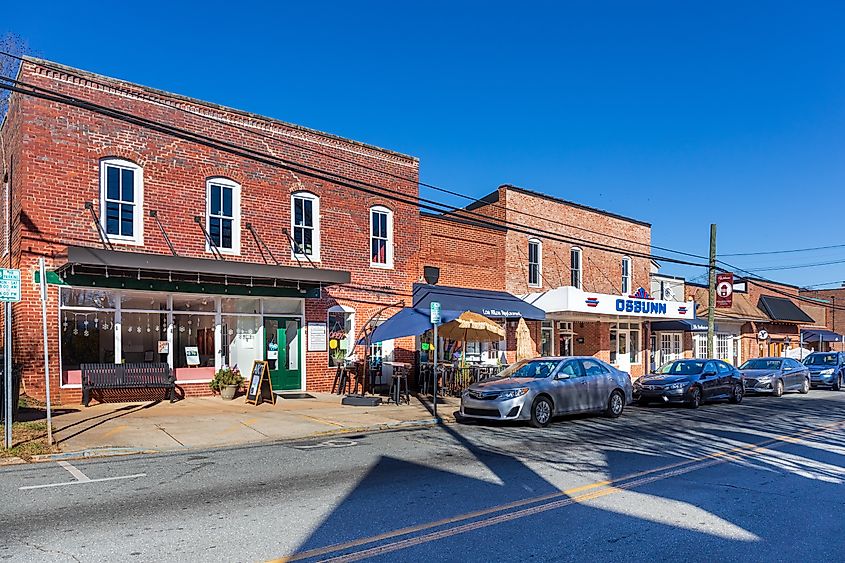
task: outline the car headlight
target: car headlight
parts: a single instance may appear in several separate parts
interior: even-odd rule
[[[676,384],[671,384],[666,386],[665,389],[670,390],[684,389],[683,388],[688,384],[682,383],[674,383]]]
[[[770,382],[772,378],[772,375],[765,375],[758,378],[757,377],[758,382]]]
[[[832,368],[828,368],[830,369],[826,369],[819,371],[820,375],[831,375],[834,373],[834,369]]]
[[[516,398],[524,395],[530,390],[527,388],[520,388],[516,389],[512,389],[501,392],[498,398],[502,400],[507,400]]]

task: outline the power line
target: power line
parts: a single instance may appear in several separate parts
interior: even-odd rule
[[[769,271],[776,271],[798,269],[822,266],[832,265],[845,263],[845,259],[841,260],[838,260],[822,262],[793,265],[770,267],[757,268],[750,271],[751,273]]]
[[[799,249],[778,250],[772,251],[749,252],[741,253],[736,253],[720,254],[720,256],[727,257],[749,256],[766,255],[771,255],[791,253],[809,252],[811,251],[832,249],[845,248],[845,244],[839,244],[837,245],[823,246]]]
[[[449,213],[478,225],[496,228],[506,227],[516,232],[605,251],[699,267],[706,267],[706,265],[664,256],[658,256],[571,238],[509,221],[477,214],[470,211],[418,196],[409,196],[401,192],[373,184],[348,178],[342,175],[288,160],[174,126],[158,122],[106,106],[6,77],[1,78],[14,85],[0,84],[0,88],[77,107],[209,147],[269,165],[274,166],[353,189],[440,213]]]
[[[488,202],[459,192],[421,181],[417,178],[407,177],[374,168],[353,160],[344,158],[271,135],[212,116],[200,112],[196,112],[176,104],[166,104],[158,97],[143,94],[115,84],[108,84],[90,77],[74,73],[71,69],[64,68],[57,65],[34,61],[8,53],[0,51],[0,55],[4,55],[34,64],[43,68],[78,78],[105,88],[109,88],[137,98],[168,107],[198,117],[212,121],[293,147],[304,150],[398,179],[416,183],[420,186],[450,195],[466,199],[475,203],[480,203],[505,210],[525,217],[537,218],[536,215],[493,202]],[[708,259],[703,256],[632,240],[626,238],[608,234],[565,223],[554,219],[539,218],[551,223],[611,239],[698,259]],[[176,100],[176,96],[166,92],[161,92],[160,95]]]

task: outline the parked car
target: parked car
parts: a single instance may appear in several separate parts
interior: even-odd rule
[[[635,398],[642,407],[654,402],[667,403],[686,404],[693,408],[697,408],[706,401],[726,399],[735,404],[741,403],[744,395],[743,375],[737,369],[721,360],[715,359],[684,359],[670,362],[664,365],[653,374],[642,377],[635,382],[633,388]]]
[[[739,368],[743,375],[746,393],[755,393],[770,394],[776,397],[782,396],[785,391],[796,390],[803,394],[809,393],[811,385],[811,378],[810,371],[807,367],[796,360],[790,358],[776,357],[768,357],[751,359],[742,364]]]
[[[546,427],[555,415],[597,411],[614,418],[621,415],[625,406],[632,401],[632,388],[629,374],[619,370],[594,357],[544,357],[519,362],[507,368],[496,376],[472,384],[461,396],[460,415],[466,418],[494,420],[526,420],[536,427]]]
[[[822,386],[829,387],[833,390],[838,391],[845,388],[845,354],[838,352],[814,352],[809,355],[803,360],[803,364],[810,370],[811,384],[813,388]]]

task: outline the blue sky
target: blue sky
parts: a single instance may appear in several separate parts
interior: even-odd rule
[[[422,181],[480,197],[502,183],[513,183],[653,223],[653,244],[706,255],[710,222],[718,223],[720,254],[844,244],[845,171],[845,3],[713,2],[695,5],[676,2],[570,2],[550,3],[440,2],[159,3],[150,1],[77,5],[67,2],[12,3],[4,9],[0,29],[21,35],[36,55],[88,70],[271,116],[418,156]],[[788,266],[845,259],[845,248],[804,253],[725,259],[746,269]],[[765,276],[801,285],[845,280],[845,263],[820,267],[761,272]],[[696,277],[704,270],[664,265],[665,272]],[[445,199],[440,193],[424,191],[426,197]]]

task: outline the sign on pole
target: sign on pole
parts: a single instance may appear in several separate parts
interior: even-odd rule
[[[5,397],[4,406],[4,445],[7,449],[12,447],[12,399],[13,389],[12,366],[12,308],[11,303],[21,301],[21,271],[17,269],[0,269],[0,302],[4,302],[5,332],[4,357],[4,393]]]
[[[436,325],[441,323],[441,304],[433,300],[430,304],[430,319],[431,323]]]
[[[733,273],[721,273],[716,276],[716,292],[715,306],[718,308],[728,308],[732,307],[733,279]]]

